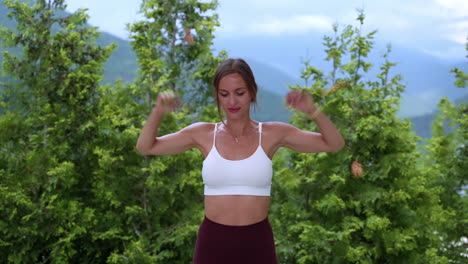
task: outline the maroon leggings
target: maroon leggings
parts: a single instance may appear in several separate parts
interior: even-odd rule
[[[193,260],[193,264],[255,264],[277,264],[273,234],[271,226],[267,218],[260,222],[249,225],[238,226],[225,225],[211,221],[205,216],[199,230]]]

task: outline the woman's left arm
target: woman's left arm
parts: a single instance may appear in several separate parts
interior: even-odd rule
[[[293,126],[287,125],[283,125],[283,135],[281,145],[300,152],[336,152],[343,148],[345,144],[345,142],[341,134],[327,116],[315,105],[311,96],[305,92],[291,91],[286,97],[286,101],[288,105],[295,109],[305,113],[315,121],[321,133],[305,131],[299,129]]]

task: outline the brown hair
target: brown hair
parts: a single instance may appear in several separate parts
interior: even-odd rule
[[[222,121],[222,116],[218,98],[218,92],[220,80],[225,76],[230,74],[237,73],[241,75],[247,86],[247,88],[252,99],[252,103],[255,104],[257,103],[257,92],[258,88],[252,71],[250,67],[245,60],[238,58],[231,58],[222,62],[219,66],[214,76],[213,82],[214,88],[215,98],[219,115]]]

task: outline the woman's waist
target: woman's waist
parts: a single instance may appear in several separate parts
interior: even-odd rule
[[[249,225],[264,220],[268,215],[270,196],[238,195],[207,195],[205,198],[205,215],[212,221],[227,225]]]

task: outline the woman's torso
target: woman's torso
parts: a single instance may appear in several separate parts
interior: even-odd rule
[[[259,144],[258,123],[255,121],[256,127],[250,130],[250,132],[240,138],[237,144],[229,133],[221,127],[216,134],[216,142],[214,147],[213,145],[214,129],[215,125],[206,123],[200,130],[203,132],[199,134],[198,139],[199,147],[205,158],[208,156],[213,149],[220,155],[222,159],[235,161],[247,159],[255,153],[262,151],[266,158],[271,159],[277,149],[276,144],[269,133],[268,125],[263,124],[263,128],[260,146]],[[227,225],[246,225],[258,222],[265,219],[268,215],[269,206],[270,200],[270,196],[244,195],[205,195],[205,214],[210,220]],[[224,125],[217,124],[219,128]]]

